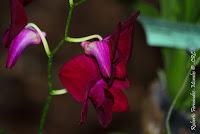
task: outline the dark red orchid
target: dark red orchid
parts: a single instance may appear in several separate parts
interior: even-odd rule
[[[4,43],[5,47],[9,47],[8,56],[6,67],[8,68],[12,68],[16,62],[17,60],[21,55],[23,53],[24,49],[31,45],[37,45],[41,43],[41,39],[39,35],[35,30],[30,27],[26,26],[28,22],[28,21],[24,7],[26,5],[32,1],[33,0],[10,0],[10,7],[11,19],[11,23],[9,27],[6,31],[3,38],[3,45]]]
[[[81,44],[85,51],[85,53],[75,57],[64,64],[60,71],[60,77],[61,81],[64,86],[73,97],[79,102],[83,103],[80,122],[81,124],[85,122],[87,115],[89,99],[94,106],[96,110],[97,117],[100,123],[103,127],[107,127],[112,119],[112,112],[122,112],[128,110],[128,103],[126,95],[124,94],[122,90],[129,87],[129,82],[127,79],[126,67],[131,55],[133,42],[133,32],[136,19],[139,13],[138,12],[133,15],[126,21],[123,24],[119,23],[116,30],[111,35],[104,38],[103,40],[91,42],[84,42]]]
[[[7,47],[9,46],[12,40],[25,26],[28,22],[28,21],[24,7],[24,5],[28,4],[31,1],[29,0],[10,0],[10,6],[11,22],[10,27],[8,29],[5,33],[3,40],[4,45]]]

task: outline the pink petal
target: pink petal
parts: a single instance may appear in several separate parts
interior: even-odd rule
[[[113,101],[113,97],[111,93],[109,91],[105,90],[104,89],[105,93],[104,91],[105,95],[105,99],[104,102],[100,107],[96,107],[96,105],[93,106],[95,106],[97,118],[100,124],[105,128],[111,123],[112,119],[112,107],[114,102]]]
[[[96,84],[96,83],[100,78],[101,77],[98,69],[98,66],[94,59],[83,54],[73,58],[64,64],[62,68],[60,70],[60,74],[59,74],[61,82],[71,95],[79,102],[83,102],[85,99],[86,94],[88,90]]]
[[[126,96],[123,92],[122,89],[130,87],[129,86],[129,81],[123,81],[115,80],[112,86],[109,90],[113,96],[114,98],[114,104],[112,108],[112,111],[115,112],[123,112],[127,110],[128,108],[128,101]]]
[[[119,40],[121,28],[121,23],[119,23],[115,29],[115,31],[109,36],[105,38],[105,40],[109,40],[110,41],[109,46],[110,50],[110,54],[112,62],[112,63],[116,61],[115,60],[118,58],[114,55],[116,55],[116,51]]]
[[[90,42],[92,43],[88,42],[82,42],[81,46],[84,48],[86,54],[90,55],[95,57],[97,61],[100,68],[101,72],[102,73],[104,77],[109,78],[111,75],[111,63],[110,59],[109,44],[109,40],[107,40],[103,39],[105,40]]]
[[[3,44],[7,47],[8,47],[14,37],[24,28],[27,23],[27,17],[22,3],[20,2],[22,1],[16,0],[10,0],[10,8],[11,18],[11,22],[10,26],[6,32],[5,33],[3,39]]]
[[[12,68],[14,66],[18,59],[22,54],[25,49],[26,48],[31,45],[37,45],[41,43],[41,40],[39,35],[36,31],[31,29],[32,28],[24,28],[12,41],[9,48],[7,62],[6,67],[8,68]]]
[[[106,84],[102,79],[100,80],[91,88],[89,92],[89,97],[90,95],[91,100],[96,107],[98,107],[102,105],[105,99],[104,90],[104,89],[106,85]]]

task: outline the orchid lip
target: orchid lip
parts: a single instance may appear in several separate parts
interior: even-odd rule
[[[25,27],[25,28],[20,31],[20,32],[12,41],[9,48],[7,62],[6,67],[8,68],[12,68],[15,64],[20,56],[21,56],[23,52],[28,46],[33,45],[37,45],[41,43],[41,39],[37,32],[31,28],[29,27]],[[43,32],[44,36],[47,34]]]
[[[100,40],[102,41],[86,42],[82,42],[81,45],[84,49],[86,54],[90,55],[95,57],[97,61],[100,68],[101,72],[102,73],[104,77],[109,78],[111,75],[111,67],[110,54],[108,45],[108,41],[106,40]]]

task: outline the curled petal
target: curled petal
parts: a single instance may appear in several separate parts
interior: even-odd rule
[[[109,45],[109,40],[107,40],[103,39],[105,40],[90,42],[92,43],[88,42],[82,42],[81,46],[84,48],[86,54],[91,55],[95,57],[97,61],[102,74],[103,74],[104,77],[109,78],[111,75],[111,65],[110,56],[109,47],[108,43]]]
[[[95,60],[92,58],[83,54],[73,58],[63,65],[63,66],[60,70],[59,76],[61,81],[64,86],[68,91],[78,102],[82,102],[86,100],[85,99],[86,94],[91,87],[93,87],[100,78],[101,77],[98,68],[98,66]]]
[[[11,18],[11,22],[10,27],[6,31],[3,38],[3,44],[7,47],[9,46],[11,42],[19,33],[25,26],[27,23],[27,18],[23,5],[24,4],[20,2],[22,1],[16,0],[10,0],[10,8]]]
[[[12,41],[9,48],[7,62],[6,67],[8,68],[12,68],[15,64],[17,60],[21,55],[25,49],[26,48],[31,45],[36,45],[40,44],[41,40],[41,39],[37,32],[30,28],[24,28]]]

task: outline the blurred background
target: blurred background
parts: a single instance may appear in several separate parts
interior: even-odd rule
[[[79,126],[80,113],[81,105],[73,100],[72,96],[68,94],[55,97],[50,109],[45,129],[44,134],[113,134],[131,134],[164,134],[164,114],[158,104],[157,98],[155,96],[155,89],[160,88],[157,82],[157,70],[163,66],[161,53],[159,48],[149,47],[146,42],[144,31],[141,25],[137,22],[135,29],[133,55],[128,67],[129,80],[131,81],[131,87],[125,91],[128,97],[130,109],[124,113],[114,113],[112,122],[108,128],[104,129],[100,126],[96,118],[94,108],[91,106],[89,111],[87,123],[82,126]],[[44,52],[42,44],[38,47],[31,47],[27,49],[12,70],[7,70],[5,66],[7,55],[7,50],[1,43],[0,48],[0,128],[4,129],[9,134],[36,134],[38,126],[43,103],[48,94],[47,89],[47,58]],[[122,1],[112,0],[88,0],[85,3],[77,7],[72,18],[72,24],[70,34],[73,37],[77,37],[84,36],[96,33],[105,36],[111,33],[118,22],[126,19],[135,10],[130,10],[127,5],[132,0],[126,0],[125,5]],[[62,38],[64,34],[65,23],[67,14],[67,0],[34,0],[26,9],[30,22],[37,24],[42,30],[46,32],[48,41],[51,48],[55,47]],[[58,75],[59,69],[65,61],[78,54],[83,52],[79,44],[73,44],[66,43],[66,46],[58,53],[54,59],[53,67],[54,73],[53,77],[54,81],[54,87],[58,88],[62,88]],[[10,21],[9,8],[8,0],[1,0],[0,9],[0,33],[1,41],[3,33],[9,25]],[[159,0],[145,0],[152,5],[159,10]],[[187,133],[180,129],[178,133],[182,134]]]

